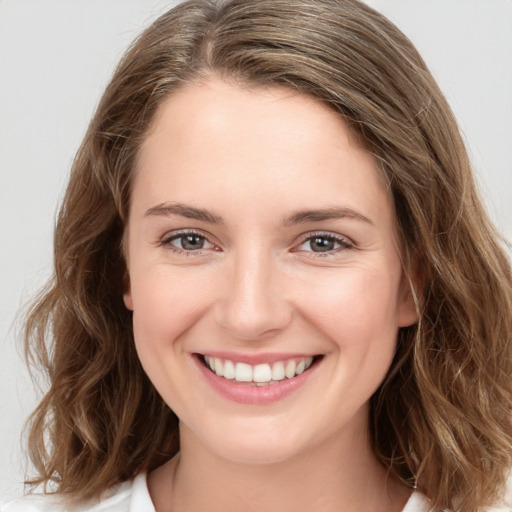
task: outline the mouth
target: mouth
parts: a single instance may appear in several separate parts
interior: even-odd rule
[[[271,363],[263,363],[252,365],[247,363],[224,358],[201,354],[195,354],[204,367],[210,372],[221,378],[234,384],[240,384],[248,386],[256,386],[260,387],[280,384],[292,380],[301,375],[309,371],[313,367],[322,359],[322,355],[296,357],[275,361]]]

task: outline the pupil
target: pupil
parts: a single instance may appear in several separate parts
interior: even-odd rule
[[[202,248],[204,244],[204,240],[200,236],[196,235],[186,235],[182,237],[182,247],[185,249],[189,249],[191,250],[198,249]]]
[[[326,252],[334,249],[335,241],[324,237],[318,237],[311,240],[310,245],[314,252]]]

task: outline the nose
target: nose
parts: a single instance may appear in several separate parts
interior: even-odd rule
[[[280,272],[277,264],[269,254],[264,254],[260,251],[245,250],[243,254],[234,255],[226,273],[228,277],[222,285],[216,306],[216,322],[238,339],[258,341],[274,336],[281,331],[290,323],[292,316],[292,307],[286,296],[286,277]]]

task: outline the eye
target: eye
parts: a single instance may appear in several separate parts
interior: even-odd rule
[[[353,244],[348,239],[332,233],[314,233],[307,236],[295,250],[308,252],[328,254],[331,253],[335,253],[341,250],[352,248]]]
[[[182,232],[178,233],[174,233],[162,240],[160,244],[178,252],[198,252],[202,250],[208,250],[215,249],[215,245],[208,241],[204,235],[196,232]]]

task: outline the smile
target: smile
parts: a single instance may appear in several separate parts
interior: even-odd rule
[[[266,363],[254,365],[205,355],[203,359],[206,366],[219,377],[237,382],[262,386],[275,384],[287,379],[291,379],[303,373],[310,368],[314,361],[314,357],[311,356],[277,361],[271,364]]]
[[[269,404],[283,399],[303,387],[312,377],[324,359],[324,355],[293,354],[239,354],[217,353],[208,355],[195,353],[192,359],[207,385],[215,392],[228,400],[244,404],[259,405]]]

